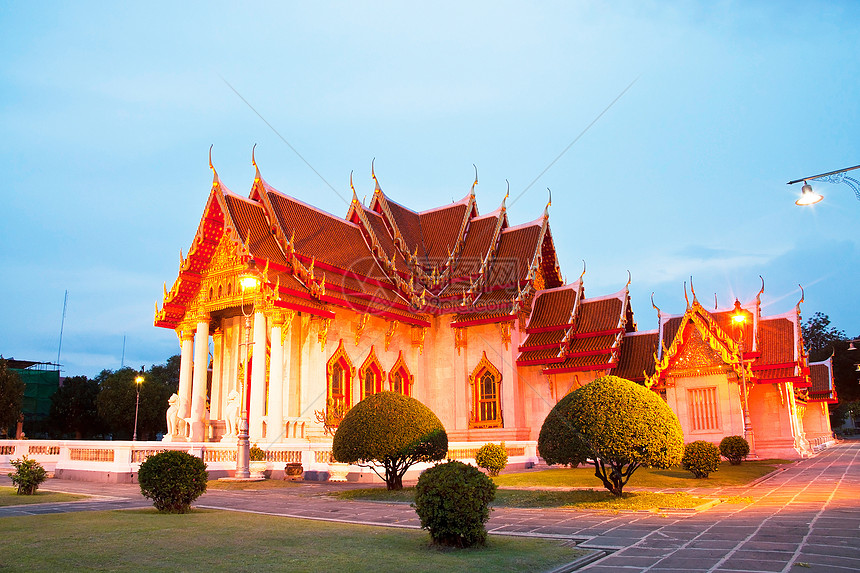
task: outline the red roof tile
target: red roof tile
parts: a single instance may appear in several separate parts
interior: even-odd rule
[[[538,292],[533,303],[533,309],[526,329],[531,330],[564,326],[568,325],[579,288],[580,283],[577,281],[571,285]]]
[[[614,366],[611,355],[607,354],[598,354],[594,355],[569,357],[560,363],[551,365],[544,370],[547,373],[562,373],[568,371],[585,371],[606,368],[611,368]]]
[[[613,297],[596,300],[582,300],[581,305],[576,317],[576,333],[603,332],[618,329],[622,318],[621,313],[623,309],[623,301],[617,298]]]
[[[231,216],[246,246],[255,257],[261,257],[280,264],[284,264],[286,260],[274,236],[269,229],[269,225],[266,219],[262,205],[229,193],[225,195],[225,201]]]
[[[429,265],[447,260],[449,252],[454,250],[461,238],[460,232],[466,213],[467,205],[462,202],[425,212],[419,214],[419,216],[424,246],[426,250],[426,258]]]
[[[571,356],[585,354],[606,353],[611,352],[613,346],[616,339],[615,333],[610,335],[592,336],[581,338],[576,338],[571,341],[568,353]]]
[[[759,320],[758,349],[761,355],[754,365],[754,368],[762,365],[791,363],[795,361],[795,342],[794,325],[788,319],[781,318]]]
[[[493,286],[513,283],[517,281],[524,281],[527,275],[529,267],[536,254],[541,228],[540,224],[534,223],[506,229],[500,234],[499,244],[490,273],[489,284]]]
[[[548,349],[534,350],[521,352],[517,359],[517,363],[521,365],[540,364],[548,364],[555,361],[561,361],[563,358],[563,353],[557,348],[553,349]]]
[[[633,381],[643,381],[646,376],[651,377],[655,371],[655,355],[659,339],[658,331],[626,333],[621,344],[618,365],[613,372],[614,375]]]
[[[547,331],[536,333],[529,333],[519,348],[526,350],[533,347],[539,347],[547,345],[553,345],[557,348],[564,338],[565,336],[565,330],[560,330]]]

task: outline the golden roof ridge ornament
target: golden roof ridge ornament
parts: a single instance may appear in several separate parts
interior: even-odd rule
[[[625,286],[625,289],[629,289],[629,287],[632,281],[632,277],[631,273],[628,268],[627,273],[628,271],[628,280]]]
[[[695,293],[693,283],[693,278],[691,274],[690,281],[690,290],[693,297],[693,300],[694,304],[698,302],[697,297]]]
[[[382,191],[377,178],[375,174],[375,156],[372,161],[371,171],[372,177],[375,183],[375,187],[374,192],[375,194],[377,192],[382,193]]]
[[[758,306],[760,303],[760,298],[763,293],[764,293],[765,289],[765,282],[761,274],[759,277],[761,281],[761,288],[759,292],[757,293],[756,298],[756,302]]]
[[[652,290],[651,297],[651,301],[652,307],[657,311],[658,321],[658,325],[660,320],[661,314],[661,310],[656,305],[654,301],[654,294],[655,294]]]
[[[215,145],[211,143],[209,151],[209,166],[213,173],[213,187],[220,187],[220,180],[212,162],[212,149]]]
[[[718,309],[718,305],[717,294],[715,291],[714,295],[715,305],[714,309],[715,311]]]
[[[474,182],[471,187],[470,194],[473,197],[475,197],[475,187],[478,183],[478,172],[477,167],[473,162],[473,166],[475,169],[475,178]]]
[[[579,278],[579,281],[583,281],[582,280],[586,272],[586,262],[583,258],[582,263],[583,261],[583,269],[581,274]]]
[[[551,190],[548,186],[547,190],[549,194],[549,199],[544,211],[543,216],[545,219],[549,217],[549,213],[548,210],[552,203]]]
[[[688,296],[687,290],[686,281],[684,281],[684,295],[686,303],[686,307],[689,311],[690,307],[690,302]]]
[[[352,199],[353,203],[357,203],[358,201],[357,194],[354,187],[353,182],[353,172],[351,169],[350,176],[350,187],[352,191],[353,196]]]
[[[257,144],[255,143],[252,148],[252,164],[255,168],[256,172],[255,173],[255,183],[261,183],[262,179],[260,171],[258,166],[255,160],[255,149]]]
[[[801,284],[798,285],[801,291],[801,297],[799,301],[797,302],[796,306],[796,310],[799,315],[800,311],[800,305],[804,302],[805,296],[804,290]]]

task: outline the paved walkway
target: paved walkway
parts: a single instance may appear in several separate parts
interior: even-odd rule
[[[751,497],[753,503],[725,503],[696,514],[602,513],[552,509],[496,509],[487,525],[490,533],[552,537],[575,540],[579,547],[596,550],[597,560],[581,564],[581,569],[595,573],[648,571],[663,572],[837,572],[860,571],[860,442],[850,441],[838,444],[815,457],[798,463],[751,487],[692,490],[699,495],[726,498],[733,496]],[[414,510],[405,504],[346,502],[324,495],[331,490],[352,486],[306,482],[295,487],[256,491],[212,490],[200,498],[195,506],[301,518],[400,527],[416,528],[420,525]],[[118,485],[52,480],[42,488],[101,496],[85,502],[0,508],[0,517],[151,506],[135,485]],[[2,476],[0,484],[9,485],[8,477]]]

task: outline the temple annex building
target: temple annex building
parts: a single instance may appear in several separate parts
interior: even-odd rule
[[[729,308],[706,310],[694,294],[681,315],[659,312],[653,330],[638,330],[628,292],[629,282],[614,293],[586,294],[585,272],[573,283],[563,284],[550,225],[549,206],[533,222],[509,223],[504,200],[496,210],[481,214],[473,189],[457,202],[417,213],[384,194],[374,173],[375,191],[367,206],[354,195],[345,217],[331,215],[276,190],[263,181],[258,168],[248,197],[227,190],[216,174],[191,246],[182,258],[178,275],[156,308],[154,325],[175,330],[181,343],[181,384],[168,413],[170,430],[164,441],[234,444],[243,391],[249,415],[250,441],[265,445],[297,443],[331,444],[325,427],[335,427],[347,409],[371,393],[389,390],[410,395],[430,407],[445,425],[452,445],[464,451],[487,442],[506,442],[513,457],[533,449],[546,414],[567,392],[608,373],[639,382],[662,396],[680,419],[686,441],[705,440],[717,443],[727,435],[744,435],[745,412],[754,436],[753,450],[758,457],[799,458],[832,439],[827,405],[836,401],[830,362],[808,364],[801,332],[800,302],[793,311],[778,316],[761,315],[760,295]],[[259,279],[259,286],[243,290],[239,280],[250,271]]]

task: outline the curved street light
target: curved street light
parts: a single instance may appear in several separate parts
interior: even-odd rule
[[[252,311],[245,313],[244,300],[245,291],[253,292],[257,289],[261,282],[256,270],[256,264],[253,258],[247,262],[247,270],[238,278],[241,289],[240,310],[244,318],[245,342],[239,345],[244,347],[244,368],[240,382],[241,394],[241,409],[237,439],[237,463],[235,477],[241,479],[250,479],[250,465],[249,416],[247,405],[247,391],[246,382],[248,375],[249,347],[254,343],[250,341]]]
[[[136,376],[134,381],[136,386],[136,395],[135,417],[133,437],[132,441],[136,441],[138,421],[138,416],[140,396],[140,392],[141,386],[144,381],[144,366],[142,366],[139,374]]]
[[[846,172],[860,168],[860,164],[856,166],[830,172],[789,181],[788,185],[796,184],[802,181],[804,184],[801,190],[801,197],[796,200],[795,204],[799,206],[811,205],[817,203],[823,199],[823,196],[815,192],[808,181],[822,181],[837,184],[844,183],[850,187],[854,192],[857,199],[860,200],[860,181],[846,175]]]

